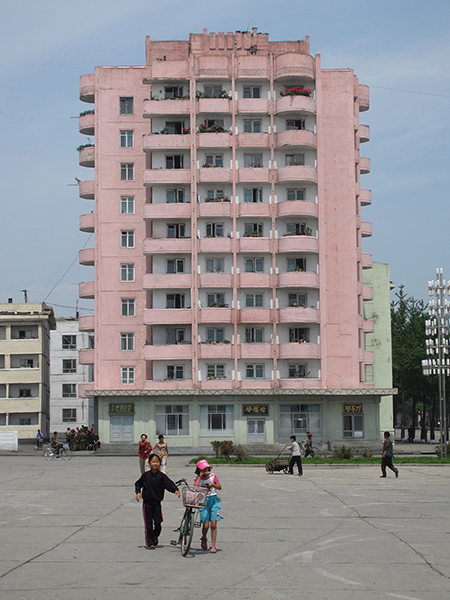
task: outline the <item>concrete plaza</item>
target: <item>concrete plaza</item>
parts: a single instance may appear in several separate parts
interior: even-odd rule
[[[219,525],[217,555],[200,550],[200,530],[196,530],[192,548],[186,559],[170,542],[182,516],[182,503],[169,493],[163,504],[164,521],[160,544],[154,552],[145,549],[141,506],[134,500],[134,482],[139,476],[137,457],[76,456],[69,462],[44,460],[40,452],[24,455],[0,456],[0,600],[115,600],[124,599],[143,600],[157,595],[164,600],[216,598],[262,599],[288,599],[308,596],[317,599],[350,600],[399,599],[434,600],[447,597],[450,592],[450,467],[400,466],[400,478],[380,479],[380,467],[316,468],[305,465],[304,476],[268,475],[262,467],[219,467],[214,469],[222,484],[222,511],[224,519]],[[193,479],[193,469],[183,457],[169,457],[169,477]]]

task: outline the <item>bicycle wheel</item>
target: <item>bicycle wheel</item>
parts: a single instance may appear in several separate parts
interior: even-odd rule
[[[63,448],[60,452],[60,456],[63,460],[67,461],[71,459],[73,455],[70,449]]]
[[[195,522],[195,512],[191,509],[187,509],[183,521],[181,528],[181,552],[182,556],[186,556],[190,548],[194,532]]]
[[[44,451],[43,455],[45,459],[45,460],[49,461],[53,459],[55,456],[55,455],[51,448],[46,448]]]

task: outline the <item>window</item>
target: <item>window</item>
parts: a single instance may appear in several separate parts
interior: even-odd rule
[[[210,307],[214,306],[214,307],[218,306],[219,307],[225,307],[225,294],[223,293],[210,293],[208,294],[207,295],[207,306]]]
[[[309,342],[309,336],[310,332],[309,328],[289,328],[289,342]]]
[[[185,272],[184,267],[184,259],[176,258],[178,259],[168,259],[167,262],[167,273],[183,273]]]
[[[291,155],[286,155],[286,166],[304,165],[305,163],[305,155],[303,154],[293,154]]]
[[[185,306],[185,295],[183,294],[177,293],[179,294],[167,294],[166,297],[166,308],[184,308]]]
[[[286,226],[286,230],[287,234],[292,235],[306,235],[307,231],[306,224],[304,223],[287,223]]]
[[[253,119],[245,119],[244,122],[244,132],[247,133],[260,133],[261,131],[261,120],[259,119],[251,120]]]
[[[223,128],[224,126],[224,120],[222,119],[205,119],[205,126],[208,128],[210,128],[214,126],[215,125],[217,125]]]
[[[76,340],[76,336],[74,335],[62,335],[62,349],[75,350],[77,347]]]
[[[134,333],[121,333],[120,335],[120,339],[121,345],[120,343],[121,350],[126,350],[133,351],[134,349]]]
[[[249,379],[264,379],[264,365],[262,364],[247,364],[246,367],[246,378]]]
[[[121,264],[121,281],[126,282],[130,282],[134,281],[134,264],[132,263],[123,263],[125,264]]]
[[[353,438],[360,439],[364,438],[364,415],[353,415],[343,414],[343,438]]]
[[[248,293],[250,294],[246,294],[246,307],[252,308],[255,307],[263,307],[263,294],[258,293],[254,294],[255,293]]]
[[[165,93],[164,97],[167,99],[168,98],[179,98],[183,96],[183,87],[181,86],[165,86]]]
[[[203,166],[216,167],[223,167],[223,154],[206,154],[205,157],[205,165]]]
[[[287,200],[291,201],[294,200],[305,200],[306,198],[306,193],[305,189],[288,189],[287,192]]]
[[[301,307],[305,307],[307,302],[307,295],[304,293],[290,293],[288,299],[289,297],[289,306],[291,307],[296,306]]]
[[[261,96],[261,90],[260,86],[243,86],[243,98],[260,98]]]
[[[134,384],[135,382],[135,368],[133,367],[121,367],[121,383],[126,385],[127,384]]]
[[[133,97],[120,97],[120,114],[123,115],[132,115],[133,113]]]
[[[206,192],[206,200],[212,200],[219,199],[224,197],[224,190],[220,189],[208,189]]]
[[[77,371],[77,360],[75,359],[63,359],[62,364],[62,369],[63,373],[76,373]]]
[[[199,405],[200,416],[200,435],[222,434],[226,435],[233,434],[234,410],[233,405]]]
[[[262,167],[263,165],[263,159],[262,154],[247,154],[245,155],[244,156],[244,167],[248,168],[255,167]]]
[[[122,130],[124,131],[120,131],[120,147],[125,148],[132,148],[134,144],[134,132],[131,130]]]
[[[20,368],[34,368],[34,363],[33,359],[20,359]]]
[[[263,258],[246,258],[245,261],[245,270],[247,273],[252,272],[263,272],[264,268]]]
[[[306,271],[306,259],[304,258],[294,258],[292,259],[288,259],[287,262],[287,271],[289,272],[300,271],[298,272],[305,271]]]
[[[225,365],[223,364],[208,364],[207,367],[207,378],[208,380],[215,379],[225,379]]]
[[[121,214],[134,214],[135,212],[135,204],[134,197],[123,196],[122,198],[121,196]]]
[[[178,379],[176,380],[184,379],[184,366],[182,365],[168,365],[167,368],[167,379],[169,380]]]
[[[31,397],[31,389],[25,388],[27,389],[19,389],[19,398],[27,397]]]
[[[184,126],[184,122],[182,121],[167,121],[165,122],[165,126],[167,129],[167,133],[170,134],[182,134],[182,133]]]
[[[280,435],[287,436],[294,434],[304,434],[308,431],[314,434],[320,434],[321,422],[321,407],[317,404],[298,404],[294,405],[280,405]]]
[[[204,93],[208,95],[209,97],[220,96],[222,93],[222,85],[205,85],[204,88]]]
[[[307,376],[306,368],[306,364],[289,364],[288,369],[288,377],[291,378],[303,378]]]
[[[76,422],[77,418],[76,414],[77,412],[76,408],[68,408],[64,409],[63,407],[62,412],[62,422]]]
[[[207,223],[206,226],[206,237],[212,238],[213,237],[223,237],[224,235],[224,224],[222,223]]]
[[[33,334],[32,330],[19,330],[19,336],[18,334],[19,339],[37,339],[37,335],[33,335]]]
[[[121,233],[121,247],[124,248],[134,248],[134,230],[122,230]]]
[[[286,120],[286,129],[289,130],[304,130],[305,128],[305,119],[299,119],[295,120],[289,119],[290,120]]]
[[[62,397],[65,398],[72,398],[76,397],[76,384],[62,384]]]
[[[155,409],[156,415],[156,435],[189,435],[189,405],[156,405]]]
[[[133,298],[122,298],[121,301],[121,315],[124,316],[135,316],[135,299]]]
[[[94,349],[95,347],[95,338],[94,334],[89,334],[88,339],[88,348],[90,349]]]
[[[170,329],[166,329],[166,343],[169,345],[174,345],[181,342],[185,341],[185,329],[178,329],[168,328]]]
[[[262,188],[251,188],[249,189],[244,189],[244,202],[251,202],[256,203],[261,202],[263,201],[262,194]]]
[[[224,259],[222,258],[208,258],[210,259],[206,259],[206,272],[224,272]]]
[[[166,203],[183,203],[185,202],[184,198],[185,194],[183,189],[169,189],[166,193]]]
[[[256,328],[252,327],[250,328],[246,328],[245,331],[245,342],[248,343],[263,343],[264,341],[264,329],[262,328]]]
[[[224,335],[224,328],[207,328],[206,331],[207,342],[223,342],[225,338]]]
[[[179,223],[177,224],[168,225],[167,228],[167,237],[170,238],[184,238],[185,236],[185,224],[183,223]]]
[[[19,425],[22,426],[31,425],[31,418],[19,418]]]
[[[184,166],[184,156],[182,155],[167,155],[166,158],[166,169],[182,169]]]
[[[261,223],[245,223],[244,226],[244,237],[261,237],[263,234],[263,224]]]
[[[121,180],[124,181],[130,181],[134,180],[134,163],[121,163]]]

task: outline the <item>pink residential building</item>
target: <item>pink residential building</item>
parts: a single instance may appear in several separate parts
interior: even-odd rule
[[[172,448],[209,449],[211,440],[230,439],[242,444],[284,444],[291,434],[313,433],[318,442],[380,439],[379,404],[390,389],[374,389],[373,354],[364,348],[365,333],[373,331],[373,323],[364,318],[364,300],[372,300],[372,288],[363,285],[362,269],[371,269],[372,256],[362,252],[362,238],[371,235],[371,223],[362,219],[362,207],[371,204],[371,192],[361,185],[361,176],[370,171],[370,159],[360,155],[360,144],[369,140],[369,126],[360,124],[360,113],[369,109],[369,92],[350,69],[322,70],[319,55],[309,55],[309,40],[273,42],[255,29],[251,32],[190,34],[189,41],[146,41],[146,66],[100,67],[80,79],[80,99],[96,108],[80,116],[80,133],[95,137],[95,145],[80,148],[79,165],[94,168],[94,179],[79,182],[80,197],[94,200],[94,212],[80,216],[80,230],[95,233],[95,248],[80,250],[80,263],[95,266],[95,281],[80,283],[80,298],[95,298],[95,314],[79,318],[80,331],[94,331],[96,348],[79,352],[80,363],[93,364],[94,381],[79,391],[96,398],[100,438],[105,442],[136,441],[144,431],[151,439],[163,432]]]

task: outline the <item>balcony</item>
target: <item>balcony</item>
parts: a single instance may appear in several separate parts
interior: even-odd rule
[[[95,248],[86,248],[79,250],[79,263],[80,265],[89,266],[94,266],[95,262]]]
[[[177,343],[179,344],[163,345],[144,345],[144,360],[191,360],[193,351],[191,343]]]
[[[203,167],[199,169],[199,183],[231,182],[231,169],[224,167]]]
[[[237,103],[237,112],[241,114],[269,114],[269,103],[268,99],[260,98],[240,98]]]
[[[193,389],[193,383],[192,379],[185,379],[183,380],[169,380],[165,381],[161,380],[146,380],[144,383],[144,389],[148,389],[153,391],[158,390],[168,390],[172,391],[177,390]]]
[[[86,214],[80,215],[79,222],[79,230],[85,232],[90,233],[94,233],[95,225],[95,214],[93,213],[90,213]]]
[[[149,118],[156,116],[162,116],[173,115],[186,116],[190,115],[190,99],[164,99],[162,100],[144,100],[143,107],[143,116]]]
[[[95,180],[86,180],[84,181],[80,181],[79,184],[79,197],[85,199],[95,199]]]
[[[363,238],[366,237],[371,237],[372,235],[372,223],[370,222],[365,221],[361,221],[361,234]]]
[[[214,390],[219,389],[228,390],[234,388],[234,382],[229,379],[219,379],[217,380],[212,380],[200,381],[199,384],[200,389]]]
[[[279,167],[277,171],[278,182],[288,182],[293,181],[306,182],[310,182],[317,183],[317,169],[311,166],[301,165],[291,165],[287,166]]]
[[[229,273],[220,273],[203,273],[199,275],[199,288],[232,288],[232,275]]]
[[[87,114],[79,115],[79,132],[84,135],[91,136],[95,135],[95,115],[92,111]]]
[[[277,204],[277,218],[283,217],[298,216],[308,216],[312,217],[317,218],[318,214],[317,204],[315,202],[295,200],[290,201],[286,200]]]
[[[231,359],[233,355],[233,345],[230,343],[226,344],[222,343],[215,343],[211,344],[207,343],[198,344],[199,356],[200,359]]]
[[[198,77],[202,79],[231,79],[230,66],[230,59],[226,56],[219,56],[212,53],[205,56],[200,56],[198,60]]]
[[[268,62],[268,56],[260,55],[249,55],[239,56],[237,59],[237,79],[269,79]]]
[[[372,201],[372,194],[371,190],[364,189],[360,189],[360,192],[359,196],[361,204],[361,206],[367,206],[371,205]]]
[[[229,148],[231,145],[231,137],[230,133],[226,132],[220,132],[216,133],[213,132],[209,133],[198,133],[198,148]]]
[[[150,186],[156,184],[189,184],[191,177],[191,171],[188,167],[181,169],[148,169],[143,171],[143,180],[144,186]]]
[[[239,274],[239,288],[272,288],[272,276],[267,273],[251,273],[246,272]]]
[[[198,217],[231,217],[231,206],[230,202],[225,202],[202,202],[198,204]]]
[[[311,389],[319,387],[320,381],[319,379],[310,377],[302,377],[298,378],[287,378],[279,380],[279,385],[280,389]]]
[[[188,308],[182,309],[144,309],[143,314],[143,321],[145,325],[168,324],[174,325],[183,324],[190,324],[192,320],[192,309]]]
[[[367,142],[370,140],[370,127],[367,125],[359,125],[358,130],[359,135],[361,144],[362,143]]]
[[[365,333],[373,333],[374,331],[374,321],[372,320],[364,319],[363,324],[363,329]]]
[[[319,323],[319,313],[317,309],[308,307],[286,307],[284,308],[280,308],[278,312],[278,323]]]
[[[230,238],[220,237],[214,238],[201,238],[199,241],[199,253],[224,253],[229,254],[232,250],[232,242]]]
[[[316,106],[315,101],[312,97],[299,95],[300,96],[289,96],[279,97],[276,102],[276,111],[278,115],[302,112],[300,113],[315,114],[316,110]]]
[[[293,342],[291,343],[282,343],[278,345],[280,359],[316,359],[320,358],[320,345],[316,343],[297,343]]]
[[[84,350],[79,350],[78,355],[79,363],[84,365],[93,364],[94,364],[94,359],[95,355],[94,353],[94,349],[82,349]]]
[[[190,253],[192,249],[191,242],[191,238],[146,238],[144,241],[144,246],[143,248],[144,254],[169,254],[173,253],[182,254]]]
[[[95,295],[94,293],[95,289],[94,281],[89,281],[87,282],[82,282],[78,284],[78,294],[79,298],[88,299],[94,299]]]
[[[360,112],[363,112],[369,110],[370,106],[370,91],[369,87],[365,85],[359,84],[358,89],[359,108]]]
[[[199,323],[232,323],[232,309],[225,307],[206,307],[199,309],[198,314]]]
[[[198,102],[198,114],[215,114],[230,113],[230,100],[226,98],[200,98]]]
[[[372,268],[372,254],[368,253],[362,253],[362,268],[364,269],[368,269]]]
[[[295,252],[318,253],[318,240],[316,237],[303,235],[298,235],[294,236],[285,236],[278,239],[278,253],[291,253]]]
[[[294,146],[306,148],[316,148],[316,135],[313,131],[305,130],[297,130],[291,129],[282,131],[276,134],[276,144],[278,148],[285,146]]]
[[[91,73],[80,76],[79,97],[81,101],[88,103],[94,103],[95,99],[95,73]]]
[[[238,252],[245,253],[255,253],[259,254],[266,253],[271,253],[273,244],[271,238],[261,237],[241,237],[238,241]]]
[[[273,359],[273,345],[268,343],[243,343],[238,346],[238,351],[239,353],[238,358],[243,359]]]
[[[187,80],[189,79],[189,62],[186,60],[168,60],[170,61],[153,60],[151,64],[151,78],[145,78],[143,83],[154,83],[158,80],[172,80],[176,81]]]
[[[268,183],[270,180],[270,171],[268,168],[260,167],[248,168],[250,167],[243,167],[238,169],[238,181],[243,183],[247,182],[252,183],[252,182],[259,183]]]
[[[150,204],[144,204],[144,209],[143,216],[144,220],[173,219],[187,219],[191,217],[191,203],[152,203]]]
[[[363,285],[363,294],[362,292],[363,300],[365,301],[369,301],[373,300],[373,286]]]
[[[274,65],[275,79],[278,80],[286,78],[290,79],[295,78],[306,78],[314,80],[315,64],[313,57],[308,54],[282,54],[274,59]]]
[[[310,272],[295,271],[293,272],[286,272],[278,274],[278,287],[283,288],[310,288],[317,289],[319,286],[319,278],[317,274]]]
[[[360,157],[359,165],[360,167],[360,173],[362,174],[366,174],[370,173],[370,159],[366,157]]]
[[[238,312],[237,319],[238,323],[272,323],[271,313],[270,309],[258,308],[241,308]]]
[[[270,216],[271,205],[266,202],[266,203],[243,202],[238,205],[238,217],[252,217],[269,218]]]
[[[79,150],[79,165],[85,167],[95,167],[95,146],[87,146]]]
[[[190,134],[148,134],[143,136],[143,151],[151,151],[157,149],[185,149],[190,148],[191,140]]]
[[[253,148],[260,148],[269,146],[270,137],[268,133],[240,133],[237,137],[238,147]]]
[[[192,274],[188,273],[177,273],[161,274],[147,273],[143,275],[143,289],[147,290],[158,289],[190,289],[192,286]]]
[[[80,331],[94,331],[95,327],[95,315],[91,314],[92,315],[88,315],[80,316],[78,322]]]

